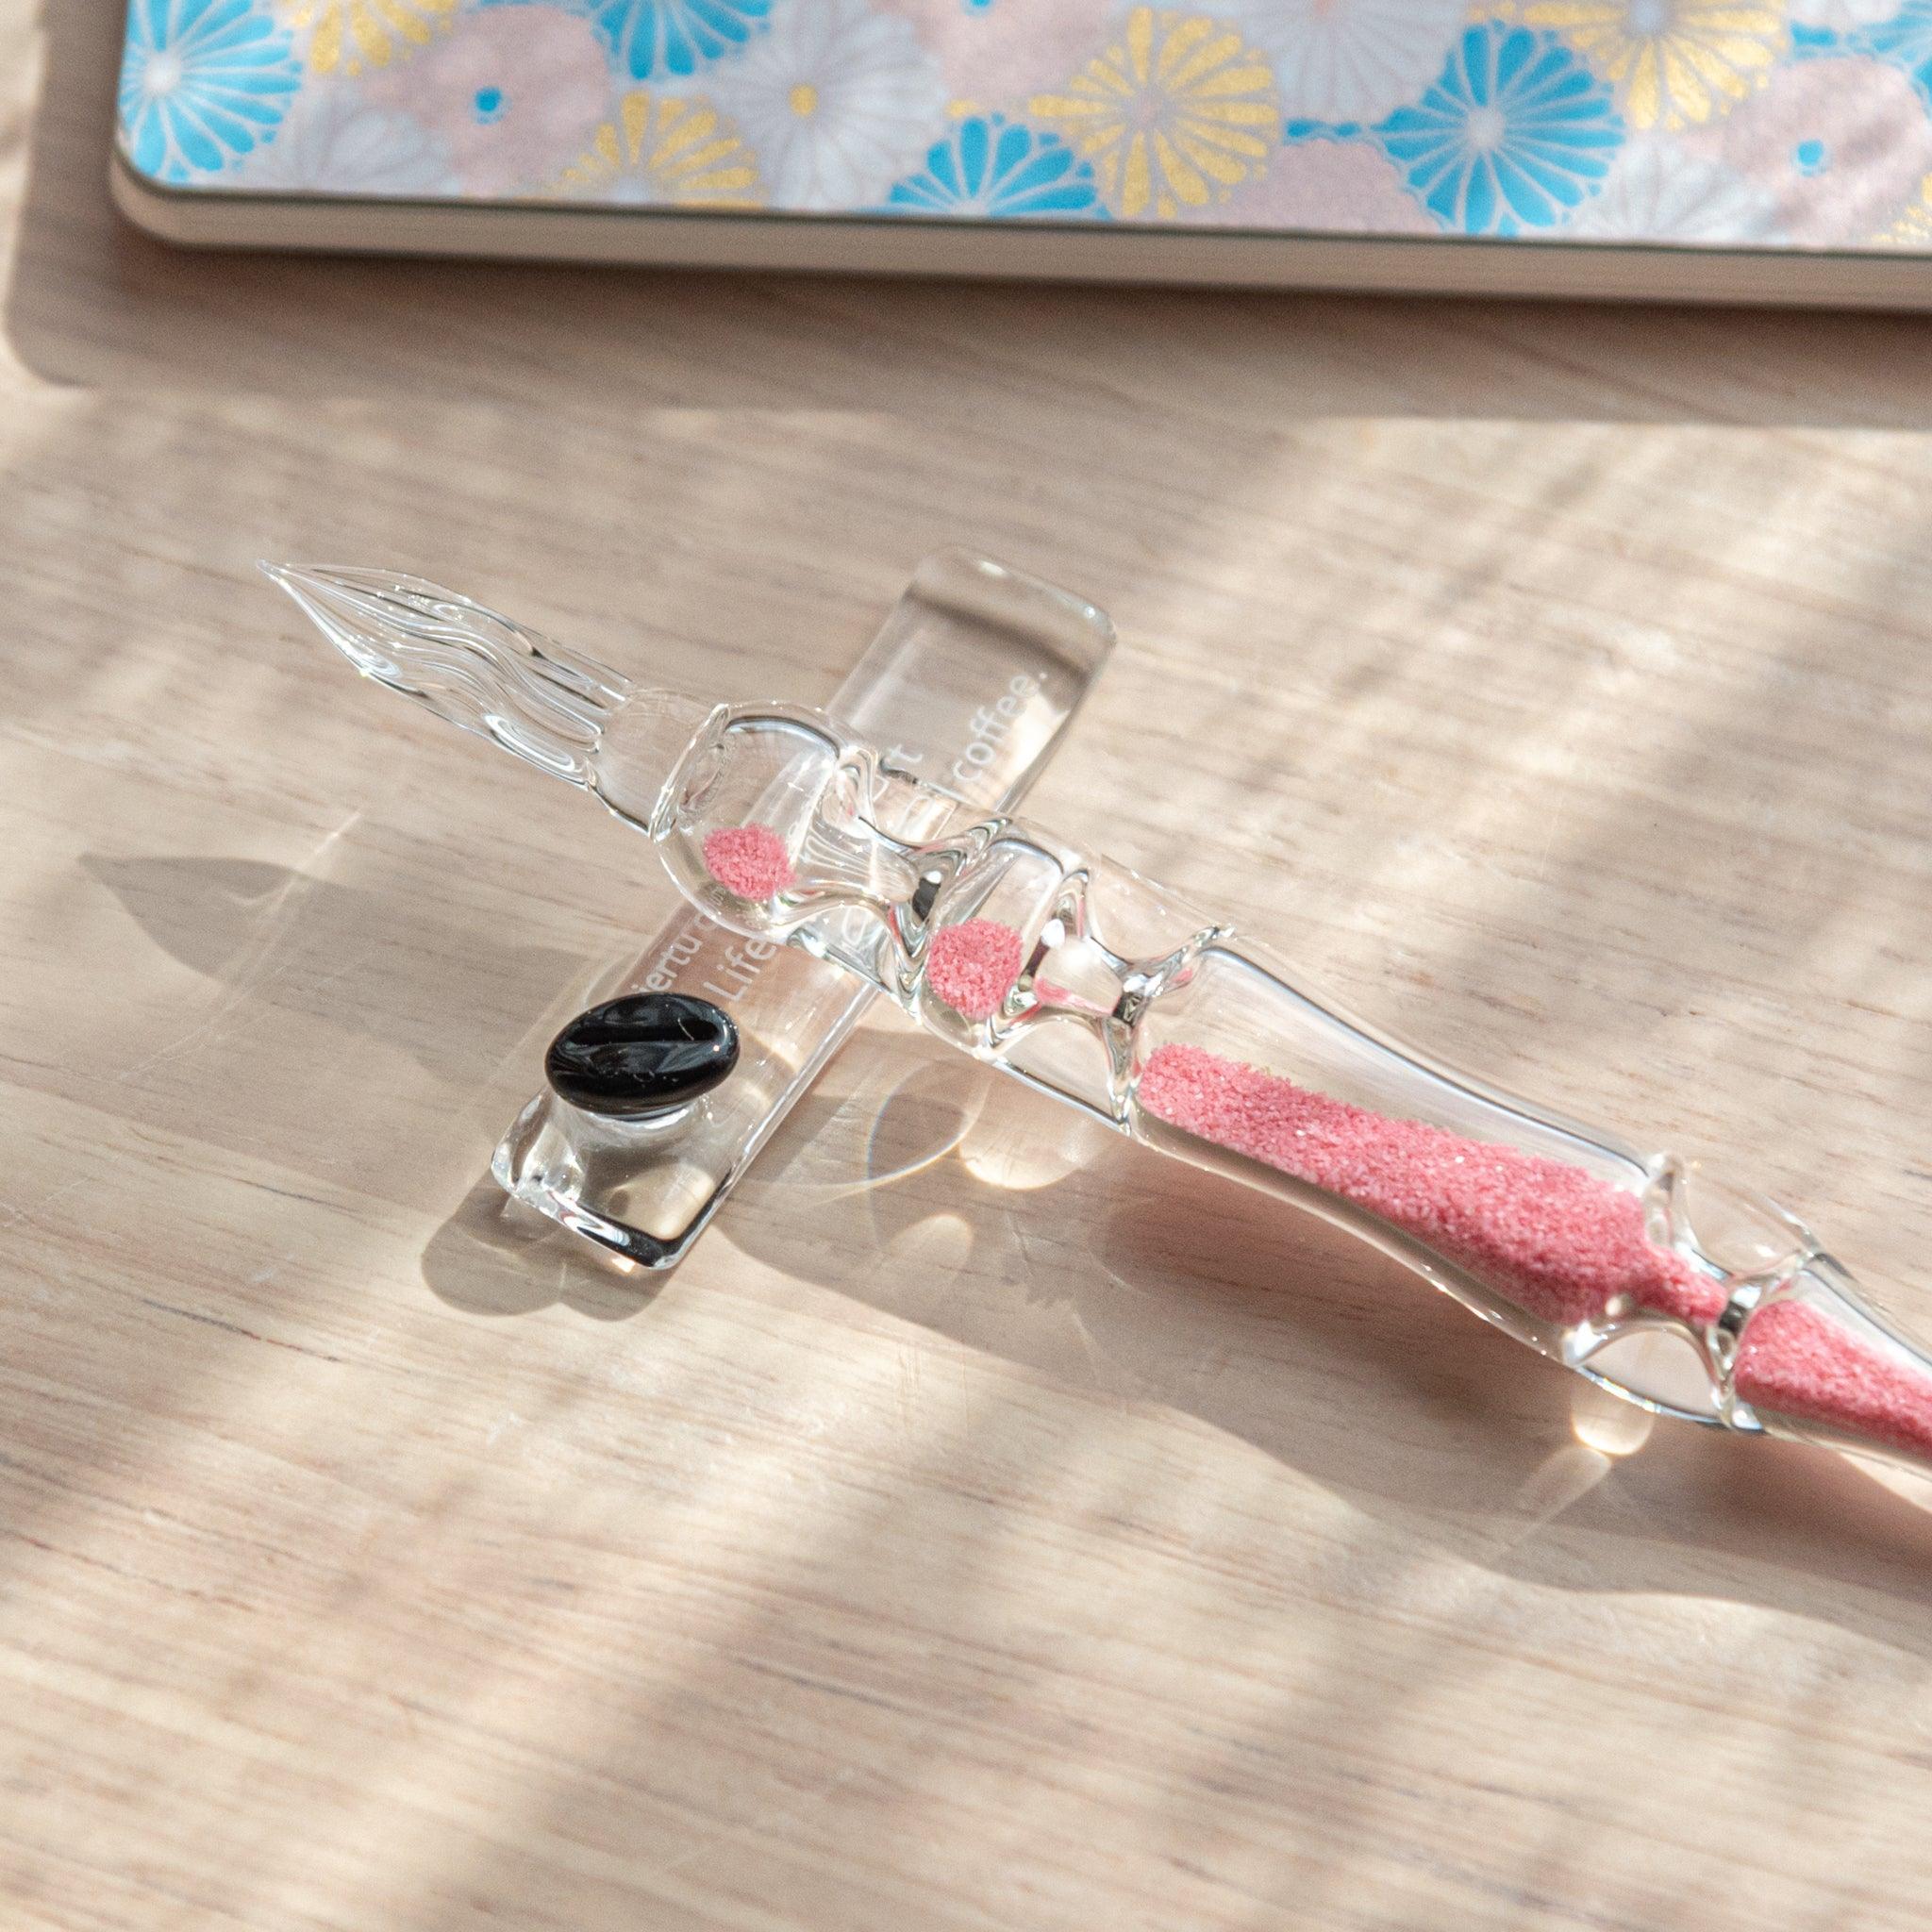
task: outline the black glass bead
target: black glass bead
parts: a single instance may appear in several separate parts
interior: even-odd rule
[[[729,1075],[738,1061],[739,1042],[736,1025],[724,1011],[706,1001],[682,994],[647,992],[621,996],[580,1013],[552,1041],[545,1058],[545,1074],[554,1091],[570,1104],[594,1115],[636,1119],[680,1108],[715,1089]]]

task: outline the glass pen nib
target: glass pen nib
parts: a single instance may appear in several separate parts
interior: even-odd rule
[[[414,700],[458,727],[491,739],[518,757],[574,784],[590,787],[598,740],[635,689],[621,674],[457,592],[401,572],[356,567],[306,567],[262,562],[262,572],[289,595],[359,673]]]

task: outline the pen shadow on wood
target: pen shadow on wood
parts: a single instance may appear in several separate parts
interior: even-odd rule
[[[478,1180],[432,1237],[420,1260],[424,1280],[440,1300],[467,1313],[501,1317],[522,1316],[557,1304],[598,1321],[626,1321],[643,1312],[671,1280],[671,1274],[640,1270],[613,1256],[601,1255],[589,1243],[508,1196],[487,1174]]]
[[[939,1057],[937,1047],[884,1028],[861,1033],[789,1123],[714,1228],[699,1259],[733,1246],[776,1272],[981,1353],[1064,1393],[1066,1454],[1104,1454],[1106,1411],[1122,1405],[1157,1407],[1241,1441],[1347,1507],[1343,1560],[1371,1574],[1343,1625],[1404,1624],[1399,1584],[1441,1554],[1478,1575],[1628,1607],[1613,1660],[1595,1688],[1579,1674],[1579,1723],[1592,1695],[1629,1697],[1647,1597],[1688,1599],[1794,1623],[1921,1662],[1932,1655],[1932,1520],[1842,1457],[1666,1423],[1611,1447],[1584,1384],[1508,1341],[1345,1234],[1124,1144],[1049,1104]],[[1899,1065],[1863,1092],[1805,1080],[1790,1024],[1815,971],[1834,992],[1869,998],[1876,957],[1817,965],[1814,948],[1838,924],[1860,931],[1882,910],[1901,952],[1924,958],[1915,908],[1887,904],[1888,884],[1842,864],[1733,927],[1723,917],[1737,893],[1722,832],[1677,843],[1638,909],[1657,916],[1668,893],[1705,908],[1669,961],[1591,958],[1607,927],[1588,886],[1656,833],[1635,792],[1569,828],[1512,899],[1492,891],[1480,918],[1426,934],[1430,971],[1485,1065],[1591,1041],[1599,1067],[1711,1064],[1663,1003],[1674,983],[1752,991],[1715,1001],[1730,1046],[1756,1022],[1751,1049],[1721,1061],[1731,1110],[1775,1145],[1780,1105],[1810,1117],[1794,1144],[1833,1144],[1834,1111],[1907,1103],[1912,1077]],[[1824,658],[1852,668],[1885,641],[1814,633],[1794,619],[1792,632],[1766,639],[1763,676],[1714,728],[1687,709],[1659,743],[1649,795],[1689,801],[1734,794]],[[512,1249],[479,1256],[491,1224],[487,1197],[474,1197],[431,1244],[424,1270],[446,1300],[494,1295],[505,1311],[556,1297],[521,1284]],[[1223,1779],[1240,1776],[1244,1753],[1305,1747],[1295,1695],[1264,1696],[1209,1776],[1176,1757],[1161,1803],[1206,1839]],[[885,1603],[905,1581],[879,1567],[876,1520],[859,1510],[817,1565],[863,1603]],[[992,1413],[923,1420],[914,1407],[902,1458],[908,1469],[942,1468]],[[960,1554],[936,1541],[930,1555],[963,1605],[995,1590],[998,1549]],[[1470,1664],[1424,1615],[1392,1640],[1418,1675]],[[1350,1751],[1395,1722],[1403,1692],[1360,1679]],[[1745,1687],[1757,1617],[1741,1614],[1707,1658]],[[733,1654],[757,1655],[786,1644],[782,1609],[765,1607],[733,1633]],[[918,1787],[921,1757],[910,1724],[867,1774]],[[1297,1580],[1325,1558],[1319,1540],[1286,1534],[1279,1564]],[[1383,892],[1373,848],[1337,860],[1361,900]],[[862,1811],[828,1810],[817,1826],[833,1846],[857,1845]],[[1560,1833],[1522,1854],[1522,1882],[1560,1854]],[[651,1347],[649,1283],[630,1347]],[[1343,1848],[1322,1875],[1341,1891],[1352,1867]],[[1645,1097],[1697,1099],[1686,1075]],[[1811,1692],[1807,1712],[1831,1720],[1830,1689]],[[569,1789],[554,1795],[561,1814],[596,1795]],[[1263,799],[1255,808],[1291,814],[1306,798]],[[1190,854],[1201,843],[1190,823],[1171,835]],[[924,1576],[923,1602],[949,1600]],[[655,1706],[628,1713],[647,1732]],[[1171,1572],[1146,1588],[1179,1591]]]
[[[1721,1596],[1817,1621],[1920,1657],[1932,1657],[1932,1517],[1837,1456],[1645,1418],[1480,1324],[1398,1264],[1320,1219],[1159,1158],[898,1033],[866,1032],[848,1044],[832,1078],[842,1091],[808,1094],[707,1238],[1107,1404],[1158,1404],[1238,1438],[1317,1481],[1405,1542],[1420,1542],[1518,1580],[1568,1590]],[[438,1232],[423,1257],[425,1278],[441,1298],[472,1311],[521,1314],[558,1300],[606,1321],[645,1312],[670,1275],[616,1274],[563,1232],[505,1206],[484,1179]]]
[[[1515,1578],[1565,1589],[1736,1597],[1932,1657],[1932,1515],[1837,1455],[1647,1418],[1490,1328],[1359,1239],[1293,1208],[1128,1144],[1031,1094],[928,1058],[903,1075],[908,1041],[863,1032],[845,1050],[843,1072],[881,1098],[810,1096],[786,1124],[714,1235],[879,1308],[1109,1401],[1157,1402],[1240,1438],[1315,1479],[1395,1531]],[[856,1176],[878,1166],[883,1141],[889,1179],[859,1185]],[[1035,1187],[1043,1164],[1063,1173]]]
[[[449,908],[416,908],[405,894],[314,876],[272,862],[215,857],[164,856],[119,857],[89,853],[80,860],[84,872],[114,894],[148,938],[177,961],[239,996],[282,1012],[353,1030],[408,1056],[438,1080],[463,1086],[495,1065],[586,963],[580,957],[553,947],[517,942],[497,932],[454,930]],[[447,963],[454,950],[464,960],[460,994],[453,991]]]
[[[1122,1407],[1163,1408],[1240,1441],[1341,1501],[1358,1523],[1309,1544],[1284,1536],[1283,1579],[1332,1559],[1371,1578],[1347,1584],[1390,1604],[1378,1643],[1417,1674],[1471,1669],[1454,1617],[1402,1615],[1401,1579],[1441,1570],[1433,1554],[1538,1590],[1614,1599],[1696,1598],[1802,1621],[1920,1659],[1931,1657],[1932,1521],[1838,1457],[1680,1425],[1626,1429],[1619,1455],[1579,1439],[1608,1440],[1589,1387],[1495,1333],[1357,1240],[1254,1193],[1141,1150],[894,1027],[861,1030],[787,1123],[699,1250],[708,1285],[729,1249],[764,1262],[788,1285],[809,1284],[1010,1367],[1055,1396],[1053,1442],[1069,1465],[1042,1476],[1048,1488],[1109,1497],[1104,1416]],[[923,1482],[985,1457],[986,1409],[922,1413],[908,1413],[900,1478],[813,1546],[811,1575],[858,1606],[918,1601],[943,1654],[1005,1560],[989,1548],[886,1524]],[[818,1857],[862,1859],[868,1805],[802,1801],[775,1769],[752,1774],[720,1838],[685,1842],[603,1774],[551,1792],[547,1805],[584,1833],[641,1848],[627,1899],[644,1910],[659,1862],[685,1873],[774,1824],[788,1845],[807,1816]],[[1259,1697],[1249,1725],[1202,1731],[1212,1772],[1178,1754],[1132,1794],[1152,1833],[1173,1832],[1211,1872],[1230,1790],[1274,1792],[1311,1750],[1306,1712],[1278,1736],[1274,1725],[1303,1698]],[[766,1723],[773,1697],[796,1695],[835,1715],[873,1681],[857,1652],[844,1672],[809,1664],[788,1692],[787,1657],[814,1656],[790,1587],[735,1625],[706,1675],[708,1697],[750,1699]],[[424,1272],[444,1298],[510,1313],[555,1298],[512,1250],[479,1267],[491,1210],[473,1196],[429,1244]],[[949,1750],[915,1679],[890,1688],[865,1736],[868,1788],[909,1794],[942,1788]],[[1147,1590],[1185,1594],[1189,1552],[1141,1533],[1143,1506],[1126,1487],[1107,1533],[1151,1568]],[[652,1307],[669,1277],[609,1277],[599,1316],[643,1315],[629,1350],[652,1349]],[[1310,1923],[1324,1885],[1349,1888],[1356,1868],[1344,1814],[1331,1819],[1336,1853],[1294,1880]],[[647,1747],[665,1713],[656,1701],[611,1713],[612,1763]],[[508,1862],[487,1857],[472,1877],[492,1896],[526,1897],[525,1877]],[[1271,1558],[1265,1530],[1245,1538],[1232,1575],[1265,1589]],[[1370,1754],[1384,1708],[1358,1706],[1347,1750]],[[1008,1696],[1061,1695],[1016,1661]],[[1558,1853],[1545,1842],[1524,1847],[1517,1882]],[[1190,1509],[1169,1495],[1150,1512],[1169,1531]],[[1721,1646],[1710,1666],[1745,1668]]]
[[[309,870],[242,857],[87,852],[75,868],[92,900],[96,946],[152,946],[178,970],[136,969],[127,976],[147,991],[127,1004],[51,993],[69,1031],[85,1026],[89,1052],[65,1077],[73,1095],[141,1120],[166,1134],[190,1120],[201,1140],[273,1164],[296,1187],[353,1188],[412,1211],[430,1211],[471,1174],[520,1097],[510,1081],[550,1028],[581,1004],[588,957],[521,937],[488,893],[408,849],[350,835],[329,841]],[[604,1307],[608,1278],[576,1266],[587,1311]],[[358,1116],[378,1105],[384,1124],[358,1132]],[[240,1308],[262,1291],[231,1283]]]

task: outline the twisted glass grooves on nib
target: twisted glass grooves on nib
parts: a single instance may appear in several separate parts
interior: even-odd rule
[[[457,592],[405,573],[358,567],[301,567],[263,562],[263,574],[283,590],[359,673],[417,702],[460,728],[484,736],[538,768],[581,787],[591,784],[594,754],[603,730],[634,689],[624,675]]]

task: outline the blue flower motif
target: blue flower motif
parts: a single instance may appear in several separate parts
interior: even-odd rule
[[[1907,0],[1890,19],[1864,27],[1851,38],[1854,44],[1890,63],[1906,70],[1921,89],[1932,93],[1932,0]]]
[[[133,166],[149,178],[174,183],[221,170],[272,138],[302,79],[290,36],[253,0],[133,0],[117,96],[121,140]]]
[[[1059,136],[1008,121],[998,114],[965,118],[949,138],[931,146],[922,172],[902,180],[890,191],[886,211],[1002,218],[1051,216],[1107,219],[1093,171]]]
[[[1397,109],[1374,130],[1385,151],[1406,172],[1410,188],[1443,225],[1472,234],[1507,235],[1555,225],[1598,188],[1625,132],[1607,86],[1552,34],[1494,23],[1468,27],[1439,77],[1415,104]]]
[[[1811,26],[1795,21],[1791,25],[1791,59],[1794,63],[1808,58],[1828,58],[1844,51],[1839,33],[1826,28]]]
[[[607,42],[618,69],[636,80],[689,75],[704,64],[746,42],[765,25],[774,0],[577,0],[577,10],[588,13]]]

